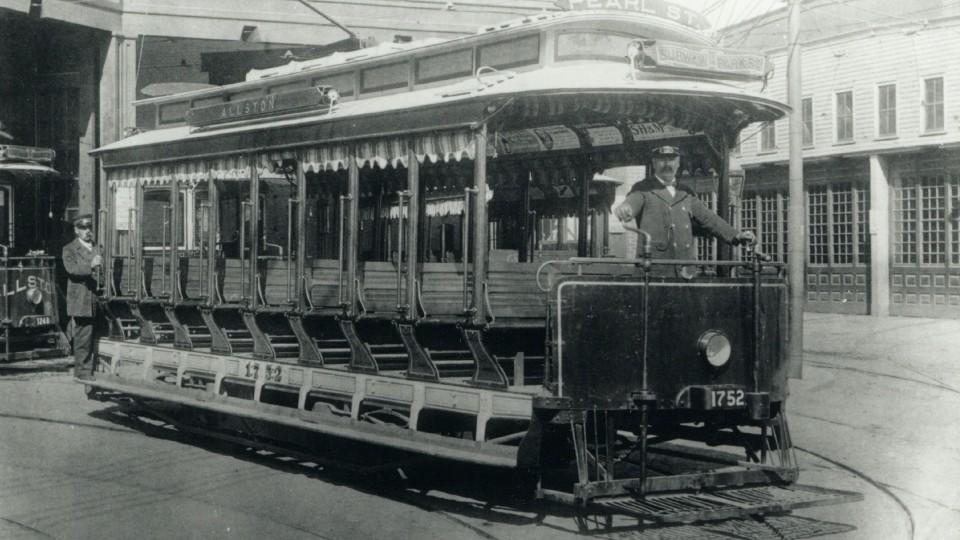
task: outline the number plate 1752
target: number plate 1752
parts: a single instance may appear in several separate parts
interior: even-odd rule
[[[710,408],[717,409],[738,408],[742,408],[746,406],[745,401],[745,394],[743,389],[737,388],[724,388],[722,389],[713,389],[709,392],[708,396]]]

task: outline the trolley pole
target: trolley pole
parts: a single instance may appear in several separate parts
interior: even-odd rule
[[[802,140],[803,132],[801,82],[800,27],[801,0],[791,0],[788,24],[788,67],[787,71],[788,103],[791,107],[789,129],[789,190],[788,227],[790,299],[788,355],[789,367],[789,378],[802,378],[803,342],[803,318],[805,298],[805,240],[806,226],[804,210],[803,164],[802,157]]]

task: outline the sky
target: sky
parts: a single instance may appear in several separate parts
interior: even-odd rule
[[[787,6],[786,0],[669,0],[673,3],[678,4],[705,15],[710,22],[714,31],[718,29],[755,16],[760,15],[770,10]]]

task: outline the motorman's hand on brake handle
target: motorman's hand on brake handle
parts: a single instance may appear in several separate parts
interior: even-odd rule
[[[633,210],[629,204],[623,203],[614,209],[614,214],[620,221],[625,223],[633,220],[634,216]]]
[[[101,255],[97,254],[98,255],[94,255],[91,261],[91,268],[96,268],[101,266],[103,261],[103,259]]]
[[[750,231],[744,231],[737,234],[732,243],[735,245],[746,245],[751,246],[755,245],[756,241],[755,235]]]

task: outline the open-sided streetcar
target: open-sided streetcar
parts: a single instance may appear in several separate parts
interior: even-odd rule
[[[55,255],[59,248],[61,219],[66,202],[68,184],[52,166],[54,151],[47,148],[6,144],[0,144],[0,282],[3,298],[0,302],[0,368],[27,367],[69,354],[69,347],[60,325],[59,296],[55,273]]]
[[[154,117],[155,128],[96,150],[107,171],[109,197],[104,238],[109,276],[103,304],[112,332],[99,343],[99,368],[89,385],[101,395],[181,406],[171,420],[205,430],[311,452],[311,437],[322,436],[438,458],[517,470],[517,481],[539,497],[646,520],[687,521],[761,513],[849,500],[856,495],[800,485],[786,420],[786,286],[782,267],[750,251],[735,261],[659,261],[649,246],[633,259],[604,256],[616,184],[594,175],[613,167],[646,164],[650,149],[665,142],[682,147],[691,177],[727,183],[727,153],[746,124],[778,119],[786,107],[744,87],[769,75],[765,57],[719,48],[683,24],[638,13],[544,13],[443,43],[387,45],[252,73],[244,83],[141,102],[140,117]]]

